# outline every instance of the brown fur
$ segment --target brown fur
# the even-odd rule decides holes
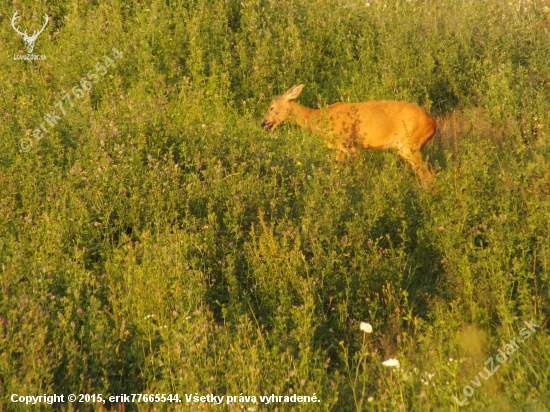
[[[315,110],[300,105],[294,101],[305,85],[299,85],[291,88],[281,96],[273,100],[262,122],[262,127],[267,130],[274,130],[283,120],[294,120],[298,125],[314,132],[323,137],[328,147],[338,151],[337,160],[342,161],[348,155],[352,155],[359,147],[380,150],[389,149],[394,150],[410,163],[424,185],[428,185],[433,177],[431,169],[423,162],[420,152],[425,143],[436,133],[436,122],[425,110],[414,104],[396,101],[376,101],[357,103],[335,103],[325,109]]]

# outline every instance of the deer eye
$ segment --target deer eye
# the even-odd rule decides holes
[[[268,110],[271,111],[275,110],[274,109],[274,107],[272,107]]]

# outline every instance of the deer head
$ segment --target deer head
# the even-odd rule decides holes
[[[39,35],[40,35],[47,25],[49,20],[47,14],[45,14],[45,21],[41,30],[34,32],[32,36],[28,36],[26,32],[22,33],[15,25],[16,21],[20,16],[18,16],[18,12],[16,12],[12,18],[11,22],[12,26],[16,32],[22,36],[24,41],[27,45],[26,49],[28,54],[32,53],[37,39]]]
[[[261,124],[264,129],[272,131],[282,122],[287,118],[291,110],[290,102],[298,97],[304,86],[303,84],[297,86],[293,86],[282,95],[276,98],[272,101],[268,110]]]

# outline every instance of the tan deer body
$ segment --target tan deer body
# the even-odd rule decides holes
[[[291,87],[285,94],[273,100],[262,122],[262,127],[267,130],[274,130],[283,120],[294,120],[299,126],[304,127],[323,137],[328,147],[338,150],[337,160],[342,161],[347,155],[351,155],[359,148],[364,148],[381,150],[388,149],[394,150],[411,164],[423,184],[428,185],[433,174],[423,161],[420,152],[425,143],[436,133],[436,122],[425,110],[414,104],[396,101],[376,101],[357,103],[336,103],[320,110],[311,109],[297,104],[294,100],[301,92],[303,85]]]

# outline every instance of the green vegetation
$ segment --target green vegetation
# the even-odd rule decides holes
[[[489,411],[546,411],[550,409],[550,340],[547,321],[550,311],[550,97],[550,1],[416,0],[271,0],[21,1],[0,5],[2,52],[0,85],[0,410],[28,410],[27,406],[9,401],[11,395],[161,393],[179,393],[178,410]],[[403,100],[420,103],[438,118],[439,132],[423,152],[436,171],[438,192],[422,190],[408,165],[394,153],[366,151],[340,167],[322,141],[294,125],[284,125],[269,134],[258,126],[271,99],[299,82],[307,84],[298,101],[313,108],[338,101]],[[53,130],[24,153],[17,143],[32,134],[59,100],[108,55],[113,58],[113,46],[123,55],[82,99],[77,98]],[[532,319],[540,326],[492,377],[475,385],[476,376]],[[46,11],[52,20],[37,42],[33,53],[48,55],[45,61],[13,60],[26,46],[9,24],[15,10],[20,11],[20,29],[33,33]],[[224,405],[187,404],[183,394],[257,396],[259,402]],[[322,402],[261,404],[259,395],[316,395]],[[462,400],[465,385],[475,391],[462,408],[452,397]],[[389,358],[399,359],[401,370],[381,365]],[[100,410],[99,405],[77,404],[75,410]],[[362,333],[359,322],[370,322],[373,334]],[[149,410],[146,403],[127,405],[127,410]],[[158,410],[174,410],[174,404],[158,404]],[[120,404],[106,402],[104,408],[120,410]],[[34,410],[55,409],[43,404]]]

